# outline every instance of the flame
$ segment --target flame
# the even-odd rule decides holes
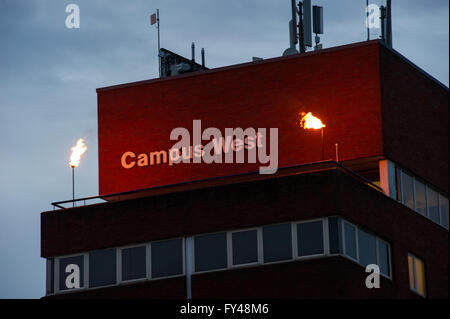
[[[79,138],[75,146],[71,148],[72,152],[71,156],[70,157],[70,161],[69,165],[72,167],[77,167],[80,163],[81,156],[86,152],[87,148],[82,138]]]
[[[311,112],[307,113],[307,114],[303,112],[301,115],[302,117],[300,121],[300,126],[305,129],[320,129],[324,127],[326,127],[325,126],[320,119],[314,116],[313,116]]]

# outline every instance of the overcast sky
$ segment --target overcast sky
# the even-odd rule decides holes
[[[0,298],[39,298],[45,294],[45,262],[40,257],[40,212],[52,209],[50,202],[71,199],[71,172],[68,162],[71,147],[79,137],[85,138],[89,149],[76,172],[76,197],[98,195],[97,130],[97,111],[96,88],[117,84],[153,78],[157,76],[157,31],[149,25],[149,15],[159,8],[161,21],[161,42],[163,47],[190,58],[190,42],[196,42],[198,54],[201,47],[205,47],[207,67],[212,68],[251,61],[253,56],[268,58],[280,56],[289,45],[288,24],[291,9],[289,0],[158,0],[131,0],[127,1],[85,0],[68,1],[50,0],[0,0],[0,268]],[[393,41],[395,49],[448,87],[449,81],[449,0],[393,0]],[[322,40],[325,48],[366,40],[365,17],[365,0],[312,0],[313,4],[324,6],[325,30]],[[70,2],[79,5],[81,12],[81,29],[67,29],[65,8]],[[379,32],[375,29],[371,38],[378,38]],[[381,4],[381,0],[371,0],[370,3]]]

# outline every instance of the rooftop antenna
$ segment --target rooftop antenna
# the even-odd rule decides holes
[[[291,0],[291,4],[292,18],[289,22],[289,31],[290,47],[284,51],[283,56],[294,54],[298,53],[296,46],[298,42],[297,23],[297,15],[296,0]]]
[[[201,51],[202,67],[205,67],[205,50],[206,49],[202,48]]]
[[[369,0],[366,0],[366,19],[367,35],[367,41],[371,40],[370,39],[370,35],[369,18]]]
[[[392,23],[391,4],[391,0],[386,0],[386,6],[381,6],[380,9],[381,31],[381,38],[385,43],[388,47],[392,48]]]
[[[388,47],[392,48],[392,9],[391,0],[386,0],[386,29],[385,33],[386,39],[386,43],[388,46]]]
[[[161,59],[160,40],[160,24],[159,13],[159,9],[157,9],[156,13],[152,14],[150,17],[151,26],[152,25],[157,24],[158,40],[158,53],[159,71],[159,77],[161,77]]]
[[[315,41],[316,45],[313,50],[318,50],[322,49],[322,44],[320,44],[320,38],[317,34],[323,34],[323,7],[317,6],[313,6],[313,31],[315,34]]]
[[[312,47],[312,19],[311,4],[311,0],[303,0],[303,4],[302,8],[303,12],[303,42],[304,46],[308,47]]]

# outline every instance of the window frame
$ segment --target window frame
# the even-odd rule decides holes
[[[184,237],[177,237],[173,238],[169,238],[153,241],[149,243],[148,242],[149,250],[149,255],[147,259],[149,260],[148,271],[148,280],[158,280],[183,276],[187,275],[186,274],[186,252],[185,254],[186,248],[186,238]],[[157,277],[153,277],[151,260],[152,262],[152,244],[154,243],[172,240],[176,240],[177,239],[182,239],[182,273],[180,274],[172,275]]]
[[[281,263],[290,262],[295,260],[294,248],[297,244],[296,239],[296,231],[295,222],[280,222],[282,223],[277,223],[265,225],[261,226],[261,264],[264,265],[269,265]],[[290,224],[291,230],[291,258],[282,260],[264,262],[264,247],[263,243],[264,243],[263,231],[264,227],[274,226],[281,225],[287,225],[285,224]]]
[[[293,246],[294,260],[300,260],[321,257],[329,255],[329,243],[327,239],[330,236],[327,236],[328,232],[328,217],[324,218],[319,218],[294,222],[292,223],[295,230],[295,234],[292,230],[293,238]],[[319,222],[319,220],[322,224],[322,242],[323,252],[319,254],[307,255],[303,256],[299,256],[298,241],[300,241],[298,230],[298,225],[314,222]],[[295,245],[295,251],[294,249]]]
[[[124,246],[118,247],[118,253],[117,251],[118,260],[118,264],[120,264],[117,273],[118,280],[117,281],[121,284],[129,284],[137,282],[144,281],[150,279],[149,274],[149,270],[151,266],[149,263],[150,259],[149,258],[149,243],[145,243],[141,244],[135,244]],[[145,247],[145,264],[146,274],[144,278],[133,279],[129,280],[123,280],[122,275],[122,266],[123,268],[122,259],[122,250],[127,249],[133,248],[137,248],[139,247]]]
[[[260,253],[263,249],[261,240],[259,240],[263,238],[258,234],[262,231],[262,227],[254,227],[250,228],[246,228],[232,231],[227,231],[227,259],[228,263],[227,263],[229,268],[236,268],[247,267],[261,264],[261,257]],[[238,233],[248,231],[253,231],[254,229],[256,232],[256,236],[257,244],[256,248],[257,258],[256,262],[247,263],[243,264],[233,264],[233,246],[232,237],[234,233]]]
[[[54,286],[53,293],[52,295],[57,294],[62,294],[81,291],[89,289],[88,284],[89,269],[88,266],[89,260],[88,251],[83,253],[78,253],[67,255],[57,257],[53,257],[54,259],[54,278],[53,282]],[[83,259],[83,287],[61,290],[59,286],[60,280],[60,260],[63,259],[73,257],[77,257],[82,255]]]
[[[121,274],[121,259],[119,263],[119,247],[109,247],[111,248],[99,249],[93,250],[86,253],[89,264],[87,266],[88,271],[88,275],[89,275],[87,279],[88,284],[87,289],[94,289],[112,287],[120,285],[119,278],[119,277]],[[114,284],[102,285],[94,287],[89,286],[90,280],[89,267],[90,261],[89,254],[94,252],[106,250],[113,250],[114,248],[116,255],[116,268],[115,272],[116,276],[115,282]],[[120,271],[120,275],[119,274]]]
[[[228,236],[229,231],[216,231],[216,232],[197,234],[198,235],[193,235],[192,254],[192,258],[193,266],[192,264],[193,270],[192,274],[196,274],[212,272],[221,271],[225,270],[230,269],[230,262],[231,264],[229,253],[229,234]],[[196,253],[195,244],[195,240],[197,236],[205,236],[209,235],[220,234],[221,233],[225,233],[226,243],[226,248],[227,260],[226,265],[224,268],[220,268],[207,270],[197,271],[196,268],[196,258],[195,260]]]
[[[411,291],[420,296],[424,298],[426,298],[427,294],[427,286],[426,281],[427,283],[426,276],[426,267],[425,260],[421,258],[410,252],[409,251],[407,256],[412,258],[413,269],[414,287],[409,287]],[[420,260],[423,264],[423,268],[424,294],[420,293],[417,289],[417,278],[416,263],[416,259]],[[409,265],[408,267],[408,273],[409,271]]]

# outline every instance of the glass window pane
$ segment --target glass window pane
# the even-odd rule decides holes
[[[59,290],[64,290],[75,289],[84,287],[84,256],[80,255],[78,256],[68,257],[59,259]]]
[[[416,282],[417,286],[416,288],[417,292],[421,294],[421,295],[425,295],[425,281],[424,266],[423,261],[416,257],[415,258],[415,264],[416,278]]]
[[[211,234],[206,235],[196,236],[194,242],[195,267],[195,271],[204,271],[209,270],[227,268],[227,245],[226,234],[224,231],[223,233]]]
[[[264,262],[272,262],[292,259],[292,239],[291,224],[283,224],[279,225],[275,225],[267,226],[263,227],[263,246]]]
[[[139,279],[146,277],[146,246],[141,246],[139,247],[135,247],[122,249],[122,279],[123,281]]]
[[[346,222],[344,222],[344,226],[345,246],[345,254],[350,257],[354,259],[358,258],[357,257],[356,246],[356,230],[354,226]]]
[[[434,222],[439,223],[440,219],[439,212],[438,197],[438,193],[432,189],[428,187],[428,206],[429,218],[434,221]]]
[[[48,258],[50,259],[47,259],[48,266],[47,271],[47,285],[48,283],[47,290],[47,294],[50,294],[54,292],[54,259],[52,258]]]
[[[365,267],[370,264],[377,264],[376,245],[376,238],[370,234],[358,228],[358,243],[359,259],[359,263]]]
[[[402,173],[402,180],[403,204],[404,204],[409,207],[409,208],[414,209],[414,195],[413,180],[412,176],[409,175],[403,172]]]
[[[183,273],[183,243],[181,238],[175,239],[155,242],[151,244],[151,266],[152,278],[163,277],[168,276],[179,275]]]
[[[414,270],[413,257],[409,255],[408,256],[408,260],[409,278],[410,288],[413,289],[415,289],[415,279]]]
[[[389,268],[390,260],[390,256],[389,247],[387,243],[382,240],[378,239],[378,246],[379,254],[378,252],[379,258],[379,262],[378,262],[380,270],[381,273],[387,276],[390,276],[390,266]]]
[[[417,180],[415,180],[415,189],[416,211],[425,216],[427,215],[427,210],[426,212],[427,207],[426,196],[426,189],[425,185]]]
[[[449,226],[449,207],[448,198],[444,197],[445,196],[440,195],[440,205],[441,221],[441,225],[447,228],[448,230]]]
[[[298,256],[305,256],[312,255],[323,254],[323,226],[322,221],[316,221],[312,222],[302,223],[297,225],[297,232]]]
[[[396,169],[396,178],[397,196],[397,200],[401,202],[402,201],[402,197],[401,180],[401,168],[400,170],[397,166]]]
[[[106,250],[96,251],[89,253],[89,287],[96,287],[103,286],[112,285],[116,283],[116,249],[108,249]]]
[[[250,263],[254,263],[258,261],[257,242],[257,230],[247,230],[249,231],[236,232],[232,233],[232,243],[233,261],[233,265],[246,264]]]
[[[336,217],[335,217],[328,218],[329,235],[329,239],[330,253],[335,254],[333,253],[338,253],[342,252],[342,243],[341,224],[341,220]]]

